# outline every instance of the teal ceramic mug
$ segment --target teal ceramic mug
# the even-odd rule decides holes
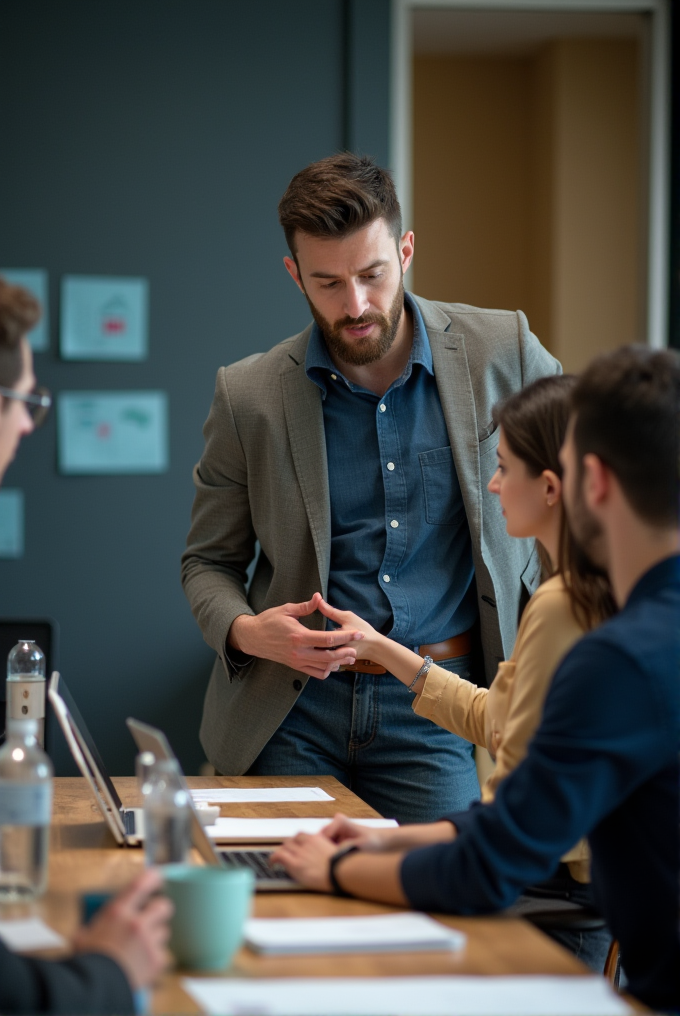
[[[244,868],[225,869],[217,867],[194,867],[186,865],[170,865],[164,868],[164,892],[172,901],[175,908],[171,923],[171,935],[169,946],[181,966],[196,970],[219,970],[227,967],[242,941],[245,921],[250,915],[254,883],[254,876],[251,870]]]

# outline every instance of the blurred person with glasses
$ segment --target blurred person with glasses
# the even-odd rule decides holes
[[[14,955],[0,940],[0,1012],[23,1013],[133,1013],[135,1009],[133,992],[150,986],[166,966],[168,958],[166,950],[172,906],[167,898],[159,896],[161,877],[157,871],[149,868],[77,931],[73,941],[73,956],[59,962]],[[20,441],[43,422],[51,405],[51,395],[44,389],[36,388],[31,349],[25,336],[37,322],[41,313],[38,301],[26,289],[11,285],[0,277],[0,483],[16,452]]]
[[[0,278],[0,476],[2,476],[13,459],[21,439],[43,423],[53,400],[45,388],[36,388],[32,352],[26,336],[40,318],[41,311],[37,300],[23,288],[10,285]]]

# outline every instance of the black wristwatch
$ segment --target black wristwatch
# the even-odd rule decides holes
[[[330,858],[329,869],[329,878],[335,895],[348,897],[353,894],[346,892],[339,883],[335,874],[335,869],[337,865],[342,859],[351,854],[360,850],[359,846],[355,844],[351,844],[341,848]]]

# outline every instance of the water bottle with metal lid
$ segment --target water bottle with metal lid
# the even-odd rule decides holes
[[[46,687],[45,656],[34,640],[20,640],[8,655],[6,692],[7,708],[6,713],[7,719],[35,719],[38,723],[37,741],[44,748],[45,699]]]
[[[7,723],[6,740],[0,751],[0,901],[32,899],[45,891],[47,884],[50,822],[52,803],[53,768],[49,758],[37,743],[38,724],[35,719],[9,719]]]
[[[189,794],[184,785],[177,760],[173,759],[156,760],[148,771],[148,788],[144,796],[145,858],[147,865],[154,866],[175,863],[186,863],[191,841],[191,812]]]

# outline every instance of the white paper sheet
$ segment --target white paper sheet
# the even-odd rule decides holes
[[[388,978],[232,979],[185,979],[182,983],[185,990],[210,1016],[359,1016],[520,1016],[623,1016],[633,1011],[612,990],[604,979],[596,977],[547,977],[539,976],[491,977],[443,976],[439,977]]]
[[[205,827],[206,834],[213,839],[223,842],[239,841],[254,842],[279,842],[284,839],[296,835],[300,832],[317,833],[326,825],[331,822],[332,818],[232,818],[220,817],[215,824]],[[359,824],[375,828],[395,827],[398,823],[393,819],[354,819]]]
[[[38,917],[12,920],[0,920],[0,938],[9,949],[16,952],[28,952],[49,949],[62,948],[67,944],[65,939]]]
[[[254,803],[331,801],[335,799],[318,787],[278,787],[256,788],[221,788],[201,789],[193,790],[192,795],[195,802],[221,803]]]
[[[416,912],[353,917],[280,919],[251,919],[246,923],[245,942],[252,950],[266,954],[374,952],[451,950],[463,948],[466,939],[464,935],[423,914]]]

